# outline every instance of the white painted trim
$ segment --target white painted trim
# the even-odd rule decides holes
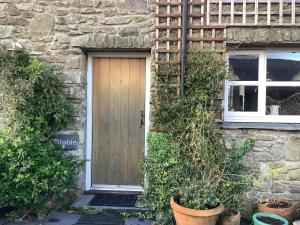
[[[130,191],[139,192],[143,192],[144,190],[141,186],[125,185],[92,185],[92,188],[91,186],[90,190],[94,190],[109,191]]]
[[[278,52],[300,52],[299,48],[287,49],[273,49],[247,50],[239,50],[233,51],[228,53],[228,55],[259,55],[259,74],[258,81],[231,81],[227,80],[225,81],[224,96],[224,122],[261,122],[284,123],[300,123],[300,116],[294,115],[289,116],[285,115],[280,115],[276,116],[266,115],[265,111],[266,101],[266,91],[267,87],[300,87],[300,81],[267,81],[266,77],[267,65],[267,53]],[[238,85],[249,86],[258,86],[258,112],[234,112],[228,110],[229,96],[229,90],[230,86],[240,86]]]
[[[87,114],[87,118],[86,139],[86,169],[85,173],[86,177],[86,184],[85,188],[86,190],[90,190],[91,186],[91,170],[92,150],[92,128],[93,130],[92,123],[92,116],[93,118],[92,111],[92,105],[93,85],[93,58],[89,54],[88,59],[87,80],[87,99],[86,97],[87,105],[87,110],[86,108]]]
[[[149,132],[150,126],[150,117],[151,85],[152,78],[151,69],[151,56],[150,52],[96,52],[88,53],[88,59],[87,82],[87,113],[86,148],[86,177],[85,190],[101,190],[124,191],[143,191],[143,188],[139,186],[122,185],[118,185],[92,184],[91,175],[92,177],[92,115],[93,84],[93,57],[100,57],[107,58],[105,57],[114,58],[146,58],[146,73],[145,96],[145,155],[147,155],[147,137]]]

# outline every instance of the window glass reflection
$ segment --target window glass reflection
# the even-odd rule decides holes
[[[267,87],[266,108],[266,115],[300,115],[300,87]]]
[[[230,69],[229,80],[244,81],[258,81],[258,64],[259,60],[258,59],[258,55],[230,55],[229,58],[229,63]]]
[[[276,53],[268,53],[267,56],[267,81],[300,81],[300,53],[286,52],[278,52]]]
[[[257,111],[257,107],[258,103],[257,104],[258,96],[258,87],[256,86],[230,86],[229,89],[229,96],[228,101],[229,99],[228,105],[229,103],[228,107],[229,111],[249,111],[249,112],[253,111]]]

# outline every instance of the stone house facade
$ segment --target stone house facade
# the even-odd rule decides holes
[[[0,44],[9,49],[24,48],[32,54],[56,65],[61,69],[67,95],[74,108],[75,123],[70,125],[64,133],[78,133],[78,147],[71,152],[83,159],[88,159],[86,168],[79,176],[79,186],[82,190],[99,189],[114,189],[139,190],[136,184],[136,164],[139,158],[133,158],[137,154],[142,158],[142,154],[137,146],[143,146],[145,136],[149,127],[149,121],[151,74],[151,67],[155,62],[155,22],[156,6],[153,1],[143,0],[0,0]],[[248,137],[253,137],[256,141],[254,152],[254,156],[258,165],[263,169],[269,166],[282,167],[287,167],[286,178],[277,182],[276,187],[276,193],[294,200],[300,208],[300,150],[299,117],[295,117],[293,122],[280,122],[273,121],[247,122],[226,120],[226,112],[223,127],[228,140],[242,140]],[[294,24],[284,25],[280,24],[272,25],[273,17],[257,20],[264,22],[249,26],[243,24],[239,25],[233,19],[229,25],[228,20],[220,18],[219,22],[226,25],[226,41],[230,51],[247,50],[269,51],[268,49],[290,52],[298,51],[300,40],[300,29],[297,25],[298,17],[295,12]],[[99,166],[99,155],[92,152],[92,146],[100,146],[102,142],[117,137],[121,140],[118,146],[110,146],[111,149],[125,146],[127,150],[126,156],[116,152],[119,158],[106,157],[103,162],[112,165],[104,178],[102,172],[95,173],[92,168]],[[128,78],[106,81],[96,77],[104,77],[102,68],[106,68],[106,72],[119,77],[121,72],[128,73]],[[116,122],[116,118],[122,118],[122,111],[126,111],[126,123],[122,124]],[[131,76],[136,76],[135,70],[140,72],[139,83],[131,83]],[[100,111],[110,101],[118,103],[118,107],[109,106],[108,111]],[[112,121],[103,127],[94,124],[105,119]],[[130,121],[131,115],[138,128],[126,127]],[[108,176],[124,171],[119,177],[112,179]],[[139,95],[139,98],[128,98],[122,99],[124,93],[129,96]],[[258,193],[268,194],[270,186],[266,187]],[[100,102],[97,109],[92,107],[95,103],[95,99]],[[128,130],[125,142],[122,138],[125,129]],[[103,82],[109,82],[109,88],[102,87]],[[136,140],[130,139],[131,135],[139,135]],[[117,126],[120,131],[116,133],[111,133]],[[130,147],[135,148],[137,152],[129,152]],[[126,160],[125,164],[119,163],[118,159]],[[131,104],[140,106],[131,110]],[[137,86],[137,92],[130,92]],[[123,70],[114,70],[117,66]],[[125,106],[121,102],[129,102]],[[300,107],[298,100],[295,105]],[[102,117],[107,114],[112,117]],[[106,129],[103,134],[100,129]],[[284,5],[286,11],[289,6]],[[266,25],[262,23],[270,20]],[[145,80],[140,76],[146,76]],[[117,97],[112,93],[118,93]],[[214,10],[212,6],[210,13]],[[144,102],[139,102],[144,98]]]

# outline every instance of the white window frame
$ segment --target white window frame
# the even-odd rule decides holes
[[[228,59],[230,55],[259,55],[258,81],[233,81],[227,80],[225,81],[224,100],[224,122],[251,122],[286,123],[300,123],[300,116],[286,115],[266,115],[265,111],[266,105],[266,90],[267,86],[288,87],[286,86],[295,87],[300,87],[300,81],[293,81],[293,85],[288,81],[267,81],[266,77],[267,63],[267,53],[278,52],[300,52],[300,50],[294,50],[289,49],[281,50],[275,50],[267,49],[263,50],[242,50],[229,52],[227,55]],[[229,97],[229,90],[230,86],[241,86],[239,85],[250,86],[258,86],[258,112],[237,112],[229,111],[228,107]]]

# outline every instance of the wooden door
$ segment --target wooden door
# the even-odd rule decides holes
[[[93,63],[93,143],[92,166],[92,184],[125,185],[140,185],[141,178],[138,171],[139,162],[144,158],[144,151],[145,129],[144,125],[145,95],[145,74],[146,68],[144,59],[112,58],[94,58]]]

